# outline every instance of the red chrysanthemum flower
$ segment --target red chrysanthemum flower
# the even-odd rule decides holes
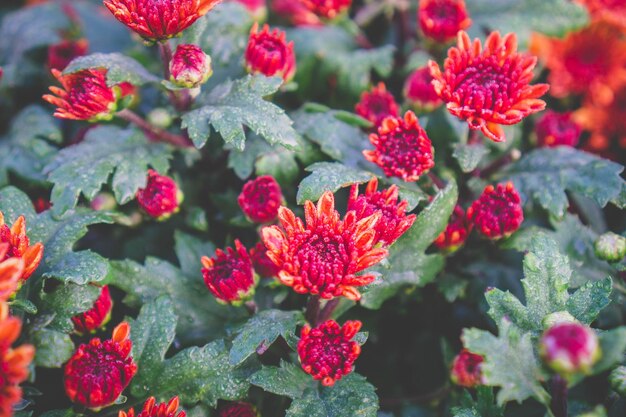
[[[281,268],[277,267],[267,255],[267,249],[260,241],[255,247],[250,250],[250,255],[254,270],[259,276],[264,277],[276,277]]]
[[[87,311],[72,317],[72,322],[77,333],[81,334],[92,333],[105,325],[110,320],[113,303],[110,294],[108,286],[106,285],[102,287],[101,292],[91,309]]]
[[[178,45],[169,65],[170,74],[170,81],[179,87],[188,88],[195,88],[205,83],[210,78],[213,73],[211,63],[211,59],[199,46],[191,44]]]
[[[35,351],[34,347],[30,345],[21,345],[13,349],[11,346],[18,338],[20,334],[22,323],[18,318],[9,316],[9,306],[3,300],[0,304],[0,417],[11,417],[13,414],[13,406],[21,400],[22,396],[22,391],[19,384],[27,379],[29,372],[29,366],[34,357]]]
[[[201,262],[203,267],[201,271],[206,285],[210,292],[214,295],[218,302],[236,305],[240,305],[254,295],[256,285],[258,280],[254,273],[251,260],[247,250],[239,240],[235,240],[235,249],[228,247],[225,253],[222,249],[217,249],[213,258],[206,257],[202,257]]]
[[[118,417],[185,417],[186,415],[185,411],[179,410],[179,398],[176,396],[169,400],[169,402],[156,403],[156,399],[153,397],[149,397],[145,403],[142,410],[136,414],[134,408],[130,408],[127,412],[119,410]]]
[[[378,212],[382,214],[374,227],[375,233],[375,242],[380,243],[384,246],[390,246],[408,230],[414,223],[416,216],[413,214],[407,216],[406,211],[408,205],[408,201],[398,201],[399,195],[399,191],[397,186],[393,185],[384,190],[377,191],[378,185],[378,180],[375,176],[368,183],[364,194],[359,195],[359,191],[358,184],[353,184],[351,188],[347,206],[348,211],[355,211],[358,220],[368,217]]]
[[[381,216],[379,212],[358,221],[354,211],[347,212],[344,220],[340,220],[339,214],[334,207],[334,195],[330,192],[325,192],[315,206],[310,200],[305,203],[306,229],[301,219],[297,218],[292,211],[282,206],[279,211],[279,218],[282,228],[275,226],[264,227],[261,233],[263,241],[268,250],[267,255],[279,268],[278,279],[285,285],[292,287],[297,293],[318,295],[326,300],[341,295],[353,300],[359,300],[361,296],[356,287],[370,284],[375,278],[374,274],[355,275],[380,261],[388,254],[385,248],[375,248],[375,227]]]
[[[553,369],[564,377],[578,372],[587,373],[591,370],[592,365],[600,358],[601,352],[597,336],[593,330],[588,327],[576,322],[562,322],[554,325],[544,332],[540,342],[540,353],[545,362]]]
[[[321,380],[324,386],[331,386],[353,370],[353,364],[360,354],[361,348],[357,342],[352,340],[363,324],[359,321],[347,321],[341,327],[333,320],[329,320],[312,329],[308,324],[303,327],[297,349],[302,368],[316,380]]]
[[[434,151],[430,140],[413,112],[406,111],[404,118],[391,117],[384,119],[378,129],[377,134],[371,134],[369,139],[376,149],[363,151],[365,158],[382,168],[387,177],[398,177],[408,182],[415,181],[434,166]]]
[[[570,33],[564,38],[551,38],[534,32],[530,42],[530,51],[540,57],[550,71],[548,78],[551,88],[551,95],[560,98],[565,97],[570,94],[590,94],[600,101],[607,102],[612,99],[612,90],[609,84],[615,85],[626,81],[626,42],[620,28],[604,22],[597,22],[579,31]]]
[[[319,17],[326,19],[333,19],[349,9],[353,0],[293,0],[296,1],[300,1],[306,8]]]
[[[219,408],[218,417],[260,417],[260,414],[252,404],[244,402],[228,402]]]
[[[15,257],[20,258],[24,260],[24,270],[20,279],[22,282],[27,280],[37,268],[42,260],[44,248],[43,244],[40,242],[30,246],[30,241],[26,233],[26,222],[24,216],[20,216],[10,228],[5,223],[3,213],[0,211],[0,244],[5,243],[9,245],[3,256],[0,256],[0,261]]]
[[[257,21],[264,21],[267,16],[267,9],[266,0],[230,0],[244,5],[256,22]]]
[[[177,35],[189,27],[198,19],[203,16],[222,0],[104,0],[104,5],[109,9],[116,19],[147,40],[156,41],[167,39]]]
[[[285,19],[296,26],[321,26],[322,23],[319,17],[305,6],[300,0],[272,0],[271,7],[273,12]]]
[[[492,32],[487,38],[483,50],[480,40],[475,38],[473,44],[466,32],[462,31],[458,33],[458,46],[449,49],[443,72],[435,61],[430,61],[429,65],[435,90],[445,103],[450,113],[468,122],[469,128],[479,130],[493,141],[500,142],[506,140],[501,125],[510,125],[518,123],[526,116],[545,109],[545,102],[539,99],[550,87],[546,84],[530,85],[537,57],[517,52],[517,39],[515,34],[511,33],[502,38],[498,32]]]
[[[24,271],[25,264],[23,259],[15,257],[7,259],[5,258],[10,248],[9,243],[0,243],[0,301],[6,301],[17,291],[21,277]]]
[[[465,0],[420,0],[418,11],[418,21],[423,34],[427,37],[435,40],[438,42],[446,42],[452,40],[456,36],[459,31],[467,29],[472,23],[466,8]]]
[[[593,21],[602,21],[609,22],[616,25],[626,27],[626,1],[622,0],[575,0],[579,3],[585,6],[591,15]]]
[[[464,244],[469,234],[469,226],[468,226],[465,212],[462,207],[457,205],[454,210],[447,225],[445,230],[437,237],[433,243],[440,249],[448,251],[454,251]]]
[[[173,214],[178,212],[180,203],[183,201],[183,195],[175,181],[170,177],[158,174],[155,170],[149,170],[147,181],[145,188],[139,189],[136,195],[137,200],[142,209],[150,216],[158,220],[163,220],[168,218]]]
[[[133,342],[129,339],[130,327],[127,322],[122,322],[113,330],[112,339],[103,342],[98,338],[94,338],[87,344],[81,344],[65,366],[64,373],[65,392],[71,401],[91,409],[98,410],[114,403],[129,384],[137,370],[137,366],[130,355]]]
[[[286,33],[276,28],[270,32],[269,25],[264,25],[261,32],[258,31],[258,23],[255,23],[252,27],[245,55],[246,67],[250,73],[259,73],[269,77],[274,76],[282,77],[287,82],[293,78],[296,70],[296,60],[293,42],[286,42]]]
[[[481,355],[475,354],[464,348],[454,359],[451,371],[451,378],[454,383],[463,387],[472,388],[483,384],[483,377],[481,367],[484,359]]]
[[[258,223],[267,223],[276,219],[278,212],[283,200],[283,196],[280,186],[272,176],[266,175],[247,182],[243,187],[238,199],[239,205],[246,216],[252,221]]]
[[[582,129],[572,118],[571,112],[563,113],[558,113],[548,109],[535,126],[535,131],[537,138],[538,145],[542,147],[547,147],[566,146],[575,147],[578,143]]]
[[[54,95],[48,94],[43,96],[44,100],[56,106],[55,117],[65,119],[94,121],[110,120],[118,109],[117,101],[133,92],[128,83],[109,87],[106,82],[106,69],[85,69],[72,74],[64,75],[59,70],[51,69],[52,73],[61,84],[63,88],[52,86],[48,88]]]
[[[388,92],[384,83],[380,82],[378,85],[373,87],[369,92],[367,91],[362,93],[359,103],[356,104],[355,111],[357,114],[371,122],[376,127],[378,127],[386,117],[398,117],[400,112],[399,107],[392,94]]]
[[[424,67],[416,70],[409,75],[404,84],[403,93],[406,99],[416,111],[424,111],[428,112],[433,110],[438,107],[443,103],[436,92],[432,84],[433,78],[428,67]]]
[[[81,39],[77,40],[64,40],[56,44],[50,45],[48,48],[48,54],[47,65],[49,69],[54,69],[60,71],[64,70],[71,61],[76,58],[87,54],[89,44],[86,39]]]
[[[499,184],[495,187],[491,185],[487,186],[480,197],[467,210],[467,218],[470,223],[477,228],[481,234],[491,239],[497,239],[508,236],[517,230],[523,222],[524,217],[521,203],[521,199],[512,182],[508,182],[505,184]]]

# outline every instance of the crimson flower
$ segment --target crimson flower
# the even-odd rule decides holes
[[[335,320],[329,320],[314,328],[305,324],[301,332],[297,350],[302,367],[305,372],[313,376],[314,380],[321,380],[324,386],[331,386],[353,370],[353,364],[361,352],[361,346],[353,339],[363,324],[359,321],[347,321],[341,328]]]
[[[64,373],[64,382],[66,394],[71,401],[91,409],[98,410],[114,403],[128,385],[138,369],[130,355],[133,342],[129,339],[130,327],[127,322],[122,322],[113,330],[112,339],[103,342],[98,338],[93,338],[88,344],[81,344],[65,366]]]
[[[253,266],[254,270],[259,276],[264,277],[273,277],[277,276],[280,269],[272,261],[267,255],[267,249],[260,241],[255,247],[250,250],[250,256]]]
[[[255,21],[262,21],[266,19],[267,15],[267,9],[266,0],[230,0],[241,4],[245,6],[252,16]]]
[[[189,27],[198,19],[203,16],[222,0],[104,0],[104,5],[109,9],[116,19],[145,39],[151,41],[159,41],[174,37]]]
[[[238,199],[239,205],[244,213],[251,221],[259,223],[267,223],[276,219],[278,212],[283,200],[283,196],[280,186],[272,176],[266,175],[247,182],[244,185]]]
[[[501,125],[510,125],[518,123],[526,116],[545,109],[545,102],[539,99],[550,87],[546,84],[530,85],[536,63],[536,57],[517,52],[517,39],[515,34],[511,33],[502,38],[499,32],[492,32],[487,38],[483,49],[480,40],[476,39],[472,42],[466,32],[462,31],[458,34],[458,46],[450,48],[442,71],[436,62],[430,60],[429,65],[435,90],[445,103],[450,113],[467,122],[471,129],[479,130],[493,141],[500,142],[506,139]]]
[[[296,60],[293,42],[287,42],[285,32],[275,28],[270,32],[269,25],[264,25],[261,32],[258,31],[258,23],[255,23],[251,30],[247,47],[245,54],[246,68],[251,73],[259,73],[269,77],[276,76],[282,77],[286,82],[290,81],[294,76],[296,69]]]
[[[348,211],[355,211],[358,220],[371,216],[378,212],[382,214],[374,227],[375,233],[374,242],[379,242],[384,246],[390,246],[408,230],[414,223],[416,216],[413,214],[407,216],[406,211],[408,205],[408,201],[398,201],[399,195],[399,191],[397,186],[393,185],[384,190],[377,191],[378,185],[378,180],[375,176],[368,183],[364,194],[359,195],[358,184],[352,185],[350,192],[347,208]]]
[[[155,170],[149,170],[148,173],[147,183],[145,187],[137,191],[136,198],[141,208],[150,216],[158,220],[164,220],[168,218],[173,214],[178,212],[180,203],[183,201],[183,195],[175,181],[170,177],[158,174]]]
[[[254,295],[255,287],[258,280],[254,274],[251,260],[247,250],[239,240],[235,240],[235,249],[229,248],[225,251],[217,249],[213,258],[210,258],[205,256],[200,259],[203,267],[201,271],[206,285],[210,292],[214,295],[218,302],[226,304],[240,305]]]
[[[463,387],[472,388],[483,384],[483,377],[481,369],[481,366],[485,359],[481,355],[475,354],[464,348],[454,359],[451,371],[451,378],[454,383]]]
[[[203,84],[210,78],[213,73],[211,65],[211,59],[199,46],[191,44],[183,44],[178,46],[169,64],[170,76],[170,81],[176,85],[183,88],[196,88]]]
[[[341,295],[353,300],[359,300],[361,296],[356,288],[371,283],[375,278],[374,274],[355,275],[380,261],[387,255],[387,249],[374,247],[376,233],[374,228],[382,215],[378,212],[366,218],[358,219],[355,212],[350,210],[342,221],[334,206],[334,195],[330,192],[325,192],[316,205],[309,201],[305,202],[305,212],[306,226],[286,206],[279,209],[279,220],[282,227],[270,226],[263,228],[261,232],[263,241],[268,250],[267,255],[279,269],[278,278],[283,284],[293,288],[297,293],[318,295],[326,300]]]
[[[47,62],[48,68],[60,71],[64,70],[71,61],[76,58],[87,54],[89,44],[86,39],[80,39],[78,40],[64,40],[56,44],[50,45],[48,48],[48,58]]]
[[[482,235],[491,239],[497,239],[508,236],[517,230],[522,223],[524,218],[521,203],[521,199],[512,182],[508,182],[505,184],[499,184],[495,187],[491,185],[487,186],[478,200],[474,201],[471,206],[467,209],[467,218],[470,223],[477,228]]]
[[[321,19],[299,0],[271,0],[271,7],[273,12],[297,26],[321,26],[322,24]]]
[[[17,291],[21,277],[23,273],[25,264],[23,259],[15,257],[6,259],[6,256],[10,248],[9,243],[0,243],[0,302],[6,301]]]
[[[260,415],[256,409],[253,405],[245,402],[229,402],[224,405],[220,407],[218,413],[218,417],[259,417]]]
[[[437,237],[433,243],[440,249],[452,252],[459,248],[466,240],[469,234],[469,227],[467,223],[465,212],[461,206],[457,205],[454,210],[447,225],[445,230]]]
[[[72,317],[72,321],[76,332],[80,334],[93,333],[98,329],[102,327],[110,320],[113,303],[110,294],[108,286],[106,285],[101,288],[100,295],[93,304],[92,308],[87,311]]]
[[[622,0],[576,0],[576,2],[585,6],[589,12],[593,21],[603,22],[609,22],[626,28],[626,3]]]
[[[420,125],[418,119],[412,111],[406,111],[404,118],[396,117],[387,117],[378,128],[377,134],[371,134],[369,139],[376,149],[363,151],[365,158],[382,168],[385,174],[390,177],[398,177],[408,182],[416,180],[434,166],[434,152],[431,142],[426,133]]]
[[[357,114],[371,122],[376,127],[378,127],[386,117],[399,117],[399,107],[392,94],[388,92],[384,83],[380,82],[377,86],[374,86],[368,93],[367,91],[362,93],[359,103],[356,104],[355,111]]]
[[[145,403],[142,410],[136,414],[134,408],[130,408],[127,412],[123,411],[119,411],[118,417],[185,417],[186,415],[185,411],[179,410],[179,399],[176,395],[166,403],[164,402],[157,404],[155,397],[149,397]]]
[[[588,327],[576,322],[562,322],[553,325],[543,333],[540,343],[540,353],[545,362],[555,371],[565,377],[578,372],[585,373],[589,373],[593,364],[600,358],[601,352],[597,336],[593,330]]]
[[[106,69],[87,69],[65,75],[55,69],[50,70],[54,76],[61,84],[63,88],[54,86],[48,87],[53,94],[43,95],[44,100],[56,106],[55,117],[64,119],[85,120],[93,122],[112,119],[114,114],[118,109],[118,100],[132,93],[132,85],[125,83],[111,87],[106,84]]]
[[[295,1],[300,1],[306,8],[319,17],[327,19],[333,19],[344,12],[348,10],[353,0],[292,0]]]
[[[583,129],[573,120],[571,112],[563,113],[558,113],[548,109],[539,121],[535,124],[535,131],[537,138],[538,145],[544,147],[568,146],[573,147],[577,145]]]
[[[440,106],[442,102],[435,90],[432,84],[433,78],[428,67],[423,67],[412,72],[406,80],[404,85],[403,92],[404,96],[416,111],[424,111],[429,112]]]
[[[459,31],[467,29],[472,23],[466,8],[465,0],[420,0],[418,11],[418,19],[421,30],[426,37],[431,38],[439,42],[446,42],[452,40],[456,36]]]
[[[0,211],[0,244],[8,244],[8,248],[4,251],[3,256],[0,256],[0,262],[10,258],[15,257],[23,259],[24,263],[24,269],[20,279],[21,282],[25,281],[32,275],[39,265],[42,259],[44,248],[43,244],[40,242],[30,246],[30,241],[26,233],[26,222],[24,216],[19,216],[15,223],[10,227],[5,223],[3,213]]]

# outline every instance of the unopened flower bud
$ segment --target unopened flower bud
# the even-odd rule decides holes
[[[161,175],[153,170],[149,170],[147,183],[145,188],[139,189],[136,196],[139,204],[144,211],[150,216],[158,220],[164,220],[168,218],[173,214],[178,212],[180,203],[183,201],[183,195],[175,181],[169,177]]]
[[[100,192],[95,196],[90,205],[93,210],[100,211],[108,211],[116,209],[117,205],[115,198],[111,193],[107,192]]]
[[[576,320],[569,312],[565,311],[561,311],[550,314],[543,319],[542,324],[544,329],[548,329],[553,326],[560,323],[569,323],[576,322]]]
[[[166,129],[171,126],[173,121],[173,117],[167,109],[163,108],[155,108],[147,114],[147,118],[148,122],[154,126],[162,129]]]
[[[452,365],[451,376],[452,381],[456,384],[464,387],[471,388],[483,384],[483,377],[481,369],[484,358],[480,355],[473,353],[466,349],[463,349],[455,358]]]
[[[210,78],[213,73],[210,56],[204,53],[200,47],[190,44],[178,45],[174,55],[170,63],[170,81],[177,86],[183,88],[195,88],[205,83]]]
[[[600,236],[595,242],[594,246],[596,255],[601,259],[612,263],[621,261],[626,254],[626,238],[611,232],[609,232]]]
[[[619,366],[612,371],[609,377],[609,380],[613,389],[617,392],[622,396],[626,396],[626,366]]]
[[[578,373],[586,374],[590,372],[592,365],[600,358],[601,354],[598,339],[594,331],[588,327],[582,324],[574,322],[568,323],[557,323],[544,332],[540,342],[540,352],[541,356],[547,365],[563,377],[567,379],[571,375]]]

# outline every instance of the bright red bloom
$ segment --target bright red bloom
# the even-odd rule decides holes
[[[364,194],[359,195],[359,191],[358,184],[352,185],[347,207],[348,212],[354,210],[358,220],[368,217],[378,212],[381,213],[381,217],[374,227],[376,235],[374,240],[377,244],[379,242],[384,246],[390,246],[408,230],[414,223],[416,216],[413,214],[407,216],[406,211],[408,205],[407,201],[398,201],[399,195],[399,191],[397,186],[393,185],[384,190],[377,191],[378,185],[378,180],[375,176],[368,183]]]
[[[244,402],[229,402],[224,405],[220,407],[218,413],[218,417],[258,417],[261,415],[257,411],[255,407],[251,404]]]
[[[20,258],[24,260],[24,270],[20,279],[22,282],[27,280],[37,268],[42,260],[44,248],[43,244],[40,242],[30,246],[30,241],[26,233],[26,222],[24,216],[20,216],[10,228],[5,223],[3,213],[0,211],[0,244],[5,243],[9,244],[8,248],[0,258],[1,261],[14,257]]]
[[[130,408],[127,412],[123,411],[119,411],[118,417],[185,417],[186,415],[185,411],[179,410],[179,398],[176,396],[169,400],[169,402],[156,403],[156,399],[153,397],[149,397],[145,403],[142,410],[136,414],[134,408]]]
[[[98,410],[114,403],[129,384],[137,370],[137,366],[130,355],[133,342],[129,339],[130,327],[127,322],[122,322],[113,330],[112,339],[103,342],[98,338],[94,338],[87,344],[81,344],[65,366],[64,373],[65,392],[71,401],[91,409]]]
[[[211,59],[199,46],[191,44],[178,45],[169,66],[170,74],[170,81],[180,87],[187,88],[195,88],[206,82],[210,78],[213,73],[211,65]]]
[[[387,117],[378,128],[377,134],[371,134],[369,139],[376,149],[363,151],[365,158],[382,168],[387,177],[398,177],[408,182],[415,181],[434,166],[434,151],[430,140],[413,112],[407,111],[403,118]]]
[[[433,78],[428,67],[422,67],[411,73],[405,82],[403,92],[404,96],[416,111],[431,111],[438,107],[443,103],[436,92],[432,84]]]
[[[475,354],[464,348],[455,358],[452,365],[451,374],[451,378],[454,383],[463,387],[472,388],[483,384],[483,377],[481,367],[484,359],[481,355]]]
[[[25,264],[23,259],[15,257],[7,259],[5,258],[10,247],[9,243],[0,243],[0,302],[6,301],[17,291],[21,277],[24,271]]]
[[[588,327],[576,322],[562,322],[554,325],[544,332],[540,342],[540,353],[545,362],[553,369],[564,377],[578,372],[587,373],[591,370],[592,365],[600,358],[601,354],[598,338],[593,330]]]
[[[333,19],[344,12],[348,10],[353,0],[293,0],[296,1],[300,1],[306,8],[319,17],[327,19]]]
[[[22,391],[19,384],[27,379],[29,372],[29,366],[33,359],[36,351],[32,345],[21,345],[15,348],[10,347],[17,340],[20,335],[22,323],[19,318],[15,317],[9,316],[9,306],[3,300],[0,304],[0,417],[11,417],[13,414],[13,406],[22,400]]]
[[[564,113],[557,113],[548,109],[535,126],[535,132],[537,136],[538,145],[544,147],[568,146],[575,147],[578,143],[582,129],[572,118],[570,112]]]
[[[472,43],[466,32],[462,31],[458,33],[458,45],[449,49],[443,72],[435,61],[430,61],[429,65],[435,90],[444,101],[450,113],[467,122],[471,129],[479,130],[493,141],[500,142],[506,140],[501,125],[510,125],[518,123],[526,116],[545,109],[545,102],[539,99],[550,87],[546,84],[530,85],[537,59],[533,56],[517,52],[517,39],[515,34],[511,33],[502,38],[498,32],[492,32],[485,41],[484,51],[478,38]]]
[[[52,86],[48,88],[54,95],[48,94],[43,96],[44,100],[56,106],[55,117],[65,119],[95,121],[110,120],[118,109],[117,103],[119,99],[131,93],[131,89],[124,85],[109,87],[106,82],[106,69],[85,69],[72,74],[64,75],[56,69],[51,69],[52,73],[61,84],[63,88]]]
[[[361,346],[353,339],[363,324],[359,321],[347,321],[341,327],[333,320],[329,320],[312,329],[308,324],[303,327],[297,349],[302,368],[316,380],[321,380],[324,386],[331,386],[344,376],[352,372],[354,362],[361,353]]]
[[[246,67],[250,73],[260,73],[268,77],[275,76],[281,77],[287,82],[293,78],[296,70],[296,61],[293,42],[286,42],[286,33],[276,28],[270,32],[269,25],[264,25],[262,31],[258,33],[258,23],[255,23],[251,30],[247,48],[245,53]]]
[[[420,0],[418,11],[418,19],[421,30],[426,37],[431,38],[439,42],[446,42],[452,40],[456,36],[459,31],[467,29],[472,23],[466,8],[465,0]]]
[[[91,309],[87,311],[72,317],[72,321],[74,325],[75,330],[80,334],[92,333],[106,324],[110,320],[113,303],[110,294],[108,286],[106,285],[102,287],[101,292]]]
[[[150,216],[159,220],[163,220],[168,218],[173,214],[179,212],[179,205],[183,199],[183,195],[175,181],[170,177],[158,174],[155,170],[149,170],[147,181],[145,188],[139,189],[136,195],[137,200],[142,209]]]
[[[225,253],[222,249],[217,249],[213,258],[206,257],[202,257],[201,262],[203,267],[201,271],[206,285],[210,292],[214,295],[218,302],[227,304],[239,305],[253,296],[258,279],[255,277],[250,257],[247,250],[239,240],[235,240],[235,249],[228,247]]]
[[[256,273],[262,277],[276,277],[281,268],[277,267],[267,255],[267,249],[260,241],[255,247],[250,250],[250,255],[253,266]]]
[[[283,196],[280,186],[272,176],[266,175],[247,182],[243,187],[238,199],[239,205],[246,216],[254,222],[261,223],[266,223],[271,222],[276,219],[278,212],[283,200]]]
[[[319,17],[305,6],[300,0],[272,0],[271,7],[276,14],[286,19],[296,26],[321,26],[322,23]]]
[[[454,210],[447,225],[445,230],[437,237],[433,243],[440,249],[444,250],[453,251],[459,248],[466,240],[469,234],[469,227],[467,223],[465,212],[461,206],[457,205]]]
[[[467,210],[467,218],[470,223],[477,228],[482,235],[491,239],[497,239],[508,236],[517,230],[520,226],[524,219],[520,196],[515,189],[512,181],[505,184],[499,184],[495,187],[491,185],[487,186],[480,197]]]
[[[378,127],[386,117],[399,117],[399,107],[392,94],[388,92],[384,83],[380,82],[377,86],[375,86],[368,92],[363,92],[361,96],[360,102],[356,104],[355,111],[357,114],[371,122],[376,127]]]
[[[355,212],[350,210],[342,221],[334,206],[334,195],[330,192],[325,192],[315,206],[310,200],[305,203],[306,229],[301,219],[297,218],[292,211],[282,206],[279,211],[279,219],[282,227],[272,226],[263,228],[261,233],[263,241],[268,250],[267,255],[280,269],[278,279],[285,285],[292,287],[297,293],[318,295],[322,298],[328,299],[342,295],[353,300],[359,300],[361,296],[356,287],[370,284],[375,278],[374,274],[355,275],[380,261],[388,254],[385,248],[375,248],[375,227],[382,214],[378,212],[368,217],[358,220]]]
[[[71,61],[75,58],[86,55],[88,50],[89,44],[86,39],[81,39],[77,40],[64,40],[48,47],[48,60],[47,62],[48,68],[60,71],[64,70]]]
[[[626,1],[622,0],[576,0],[576,2],[585,6],[591,15],[593,21],[604,21],[621,26],[626,27]]]
[[[189,27],[198,19],[203,16],[222,0],[104,0],[104,5],[109,9],[116,19],[147,40],[154,41],[167,39],[177,35]]]
[[[267,16],[267,9],[266,0],[230,0],[239,3],[245,6],[252,16],[256,21],[263,21]]]

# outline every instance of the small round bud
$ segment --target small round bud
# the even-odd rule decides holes
[[[537,144],[542,147],[547,147],[568,146],[573,147],[577,145],[583,129],[573,120],[570,113],[559,113],[549,110],[544,113],[535,126],[535,133],[537,137]]]
[[[595,242],[594,247],[596,256],[603,260],[613,263],[621,261],[626,254],[626,238],[611,232],[609,232],[600,236]]]
[[[137,200],[141,208],[150,216],[160,221],[168,218],[173,214],[178,212],[180,203],[183,201],[183,195],[175,181],[170,177],[161,175],[153,170],[149,170],[147,182],[145,188],[139,189],[136,194]]]
[[[416,70],[408,76],[405,82],[403,90],[403,94],[405,98],[410,104],[413,109],[418,112],[428,112],[432,111],[441,105],[443,102],[436,92],[432,83],[433,78],[428,67],[423,67]]]
[[[626,366],[619,366],[612,371],[609,377],[609,380],[613,389],[622,396],[626,396]]]
[[[483,377],[481,368],[484,358],[480,355],[473,353],[466,349],[463,349],[455,358],[452,365],[451,376],[452,381],[456,384],[464,387],[471,388],[483,384]]]
[[[148,122],[154,126],[159,127],[157,128],[165,129],[169,128],[172,124],[173,120],[172,116],[168,110],[164,108],[156,108],[147,114],[147,118]]]
[[[117,203],[114,196],[108,192],[99,192],[90,203],[91,208],[96,211],[106,211],[115,210],[117,207]]]
[[[542,324],[544,329],[548,329],[553,326],[560,323],[572,323],[577,321],[569,312],[565,311],[560,311],[562,312],[557,312],[550,314],[543,319]]]
[[[178,87],[190,89],[198,87],[206,82],[210,78],[213,73],[210,56],[204,53],[200,47],[190,44],[178,45],[174,55],[170,63],[170,81]]]
[[[598,339],[594,331],[588,327],[576,322],[568,323],[557,323],[544,332],[540,342],[540,352],[541,356],[547,365],[559,374],[566,379],[574,374],[579,373],[585,374],[589,373],[593,364],[600,358],[601,354]]]
[[[247,218],[256,223],[266,223],[271,222],[276,219],[280,207],[283,201],[283,196],[280,186],[274,178],[266,175],[247,182],[243,187],[238,199],[238,203]]]

